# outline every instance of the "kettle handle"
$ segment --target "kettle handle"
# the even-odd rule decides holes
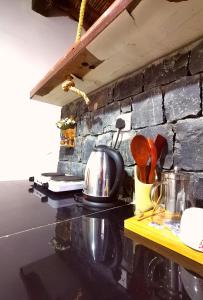
[[[105,148],[105,152],[112,158],[115,163],[116,169],[116,177],[113,185],[111,190],[109,194],[109,197],[113,196],[113,195],[116,191],[120,183],[120,181],[123,175],[124,171],[124,162],[122,157],[120,153],[117,151],[113,149],[109,148]]]

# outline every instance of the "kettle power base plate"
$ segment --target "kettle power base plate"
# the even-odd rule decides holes
[[[116,202],[104,202],[106,203],[102,202],[104,203],[100,202],[95,202],[87,200],[83,198],[83,200],[82,200],[84,205],[96,208],[110,208],[115,206],[116,204]]]
[[[161,228],[157,228],[151,225],[152,219],[151,217],[144,219],[139,221],[137,216],[134,216],[134,217],[127,219],[124,222],[124,228],[139,235],[145,238],[163,246],[188,258],[202,265],[203,265],[203,253],[192,249],[187,246],[183,244],[179,237],[175,235],[172,231],[165,227]],[[150,214],[150,211],[145,213],[146,214]]]

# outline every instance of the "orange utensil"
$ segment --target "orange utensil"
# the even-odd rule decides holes
[[[157,161],[160,157],[162,152],[166,149],[167,143],[167,139],[161,135],[159,133],[156,138],[154,143],[157,151]]]
[[[146,169],[148,161],[150,157],[150,147],[147,138],[141,135],[137,135],[132,139],[131,144],[131,150],[133,157],[139,168],[140,172],[140,179],[141,181],[146,183]]]
[[[147,139],[150,150],[151,162],[150,168],[149,175],[148,183],[153,183],[155,180],[155,174],[157,159],[157,151],[154,143],[152,139],[149,138]]]

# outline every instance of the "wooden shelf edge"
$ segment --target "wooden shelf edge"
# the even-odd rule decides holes
[[[97,21],[91,27],[81,38],[80,42],[75,42],[68,51],[66,55],[57,61],[57,62],[43,78],[38,83],[30,92],[30,99],[37,95],[41,96],[50,92],[59,82],[58,82],[53,85],[53,81],[55,77],[67,70],[67,73],[71,73],[71,66],[77,59],[77,58],[96,37],[107,27],[131,4],[135,2],[135,0],[116,0]],[[136,0],[136,5],[138,5],[141,0],[139,1]]]
[[[133,240],[136,244],[140,244],[156,252],[170,260],[171,260],[185,268],[200,275],[202,278],[203,276],[203,265],[191,259],[164,246],[146,238],[126,228],[124,230],[124,235],[129,238]]]

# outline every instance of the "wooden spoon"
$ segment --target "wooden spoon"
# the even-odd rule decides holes
[[[150,157],[150,149],[148,141],[144,136],[140,135],[137,135],[132,139],[131,144],[131,150],[133,157],[139,168],[140,172],[140,180],[145,183],[146,183],[146,169],[148,161]]]
[[[148,183],[153,183],[155,180],[155,174],[157,159],[157,151],[154,143],[152,139],[149,138],[147,139],[150,150],[151,162],[149,176]]]
[[[160,157],[163,150],[164,151],[167,145],[167,139],[161,135],[159,133],[156,138],[154,143],[157,151],[157,161]]]

